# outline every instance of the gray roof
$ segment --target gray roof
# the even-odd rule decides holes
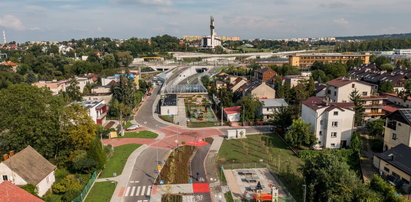
[[[395,120],[406,124],[411,125],[411,109],[409,108],[402,108],[404,109],[400,109],[388,115],[387,116],[388,119]]]
[[[175,94],[166,94],[162,102],[162,106],[177,106],[177,95]]]
[[[260,99],[261,103],[262,101],[263,107],[287,107],[288,105],[288,103],[283,99]]]
[[[52,172],[56,169],[56,166],[52,164],[40,154],[30,146],[27,147],[13,156],[3,162],[4,164],[21,177],[29,184],[37,185],[39,183]]]
[[[411,148],[403,144],[401,144],[394,147],[382,153],[376,154],[377,157],[383,160],[387,163],[408,174],[409,175],[411,175],[411,157],[410,159],[411,153]]]

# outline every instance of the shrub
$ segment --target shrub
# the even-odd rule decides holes
[[[37,196],[38,193],[37,188],[35,185],[31,184],[28,184],[21,187],[21,188],[33,195]]]
[[[376,139],[372,139],[370,143],[371,143],[371,148],[373,152],[383,152],[383,147],[384,143],[382,139],[378,138]]]
[[[63,194],[69,191],[74,190],[81,190],[81,185],[80,180],[79,180],[73,175],[67,175],[62,181],[58,183],[55,183],[52,187],[53,192],[57,194]]]

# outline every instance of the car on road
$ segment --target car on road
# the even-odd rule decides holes
[[[141,127],[140,126],[139,124],[134,124],[125,129],[128,131],[133,130],[135,130]]]

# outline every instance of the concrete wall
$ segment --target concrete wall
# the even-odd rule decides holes
[[[262,83],[262,84],[253,90],[252,90],[251,94],[254,96],[258,98],[273,99],[275,98],[275,90],[264,83]]]
[[[161,106],[161,115],[177,115],[178,113],[178,107],[176,106]]]

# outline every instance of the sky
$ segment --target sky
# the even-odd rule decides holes
[[[181,37],[185,35],[209,35],[209,17],[214,15],[217,35],[232,36],[239,36],[243,39],[263,38],[268,39],[279,39],[301,37],[342,36],[383,34],[394,33],[406,33],[411,32],[411,0],[405,0],[0,0],[0,31],[5,30],[7,35],[7,40],[20,42],[31,41],[59,41],[92,37],[109,37],[119,39],[126,39],[132,37],[145,38],[165,34]]]

